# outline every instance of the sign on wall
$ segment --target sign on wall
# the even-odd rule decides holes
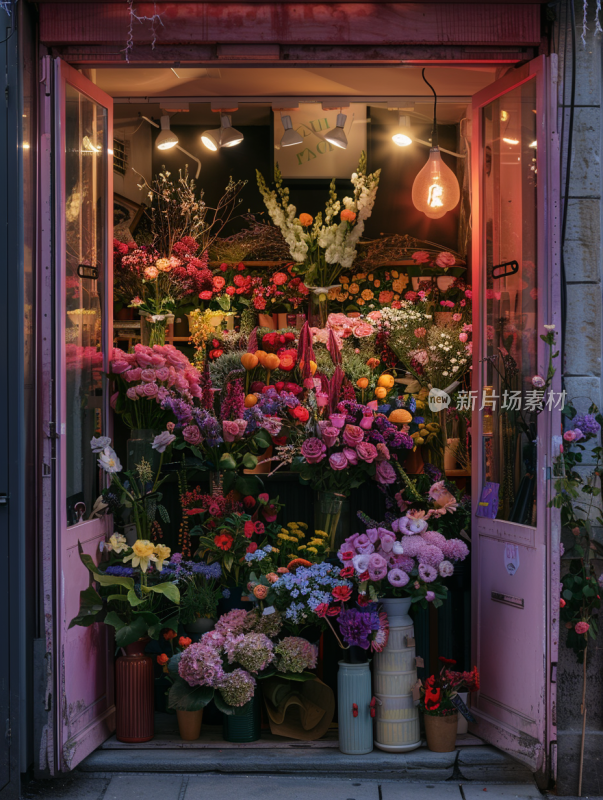
[[[302,144],[285,147],[278,147],[284,132],[283,126],[279,112],[275,112],[274,121],[275,161],[278,163],[284,178],[349,178],[356,168],[361,151],[366,150],[367,134],[367,106],[363,104],[353,104],[341,110],[347,117],[344,129],[349,144],[345,150],[328,143],[324,137],[328,131],[335,128],[339,109],[325,111],[320,103],[301,103],[299,109],[282,112],[290,115],[294,129],[300,134],[303,140]]]

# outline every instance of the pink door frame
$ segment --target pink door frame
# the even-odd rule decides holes
[[[56,579],[54,583],[54,706],[58,717],[55,721],[57,737],[54,749],[54,765],[61,771],[70,770],[109,736],[114,728],[112,636],[104,625],[67,628],[79,607],[79,592],[89,586],[89,574],[79,560],[78,545],[80,541],[85,552],[97,559],[99,542],[105,539],[112,521],[110,517],[103,517],[68,526],[66,505],[67,488],[67,426],[65,322],[66,229],[65,210],[65,97],[67,84],[107,110],[106,153],[106,172],[101,177],[105,182],[105,246],[103,255],[105,296],[102,303],[103,347],[103,371],[107,372],[112,340],[112,292],[107,291],[112,284],[113,174],[112,167],[112,99],[81,74],[58,58],[54,63],[55,118],[54,155],[55,193],[54,197],[55,263],[54,309],[56,390],[54,399],[57,444],[56,455],[56,496],[54,526],[56,531],[54,555]],[[110,411],[106,387],[103,393],[103,431],[110,431]]]
[[[525,694],[529,680],[508,687],[499,675],[484,674],[485,683],[497,690],[489,695],[482,688],[472,708],[479,722],[474,729],[477,734],[531,766],[542,786],[556,773],[555,676],[558,642],[559,553],[560,531],[558,512],[547,507],[552,493],[550,475],[553,456],[553,434],[561,429],[561,414],[558,410],[540,414],[538,423],[537,528],[472,516],[472,658],[479,668],[489,652],[499,644],[497,666],[499,673],[505,670],[503,640],[519,642],[518,630],[525,632],[534,646],[532,661],[525,651],[510,653],[511,659],[525,659],[520,662],[526,676],[534,677],[533,694]],[[543,324],[555,323],[560,332],[559,201],[559,140],[557,134],[556,57],[540,57],[512,71],[473,97],[472,176],[472,214],[474,222],[472,261],[474,367],[472,388],[482,397],[483,371],[479,366],[485,354],[484,244],[482,108],[526,81],[536,80],[537,93],[538,247],[538,334],[544,333]],[[475,406],[472,425],[474,448],[472,476],[472,497],[475,510],[482,487],[482,415]],[[505,542],[519,544],[522,565],[513,577],[505,575],[502,553]],[[492,592],[498,589],[527,597],[524,610],[500,604],[492,613]],[[547,357],[545,344],[538,339],[538,372],[546,375]],[[556,393],[561,391],[561,364],[551,387]],[[492,626],[493,617],[501,624],[497,629]]]

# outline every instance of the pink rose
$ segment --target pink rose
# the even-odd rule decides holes
[[[141,378],[142,371],[140,367],[135,367],[137,368],[132,369],[125,373],[124,373],[123,377],[130,383],[142,380]]]
[[[374,478],[380,485],[390,485],[395,483],[397,478],[395,470],[389,461],[385,460],[381,461],[377,460],[376,465],[376,473]]]
[[[327,406],[329,401],[329,396],[327,392],[317,391],[316,396],[317,408],[323,408]]]
[[[157,401],[158,403],[162,403],[169,395],[169,393],[166,387],[159,387],[157,394]]]
[[[343,453],[347,460],[350,465],[354,465],[358,464],[358,456],[355,450],[350,448],[344,448]]]
[[[376,460],[378,453],[376,448],[373,444],[366,442],[361,442],[356,449],[359,458],[369,464]]]
[[[345,444],[351,447],[357,447],[364,439],[364,432],[359,426],[347,424],[343,431],[343,440]]]
[[[568,430],[563,434],[563,438],[566,442],[570,443],[574,441],[575,441],[576,437],[575,433],[577,433],[573,430]]]
[[[417,251],[410,257],[418,264],[423,264],[428,263],[431,259],[431,255],[426,251]]]
[[[374,545],[366,534],[361,534],[356,536],[355,540],[354,545],[358,553],[362,555],[368,555],[374,553],[375,549]]]
[[[415,328],[414,333],[415,337],[420,338],[421,338],[425,337],[427,332],[425,328],[424,327],[420,327],[416,329]]]
[[[315,437],[310,437],[303,442],[301,449],[301,454],[309,464],[313,464],[318,463],[324,459],[326,452],[326,445],[319,439]]]
[[[111,371],[115,374],[120,374],[130,369],[130,365],[127,361],[123,360],[112,362],[111,367]]]
[[[576,623],[575,628],[576,633],[580,635],[585,633],[589,630],[590,626],[589,624],[583,621],[580,621]]]
[[[169,377],[169,369],[164,366],[157,369],[155,373],[156,380],[162,382],[166,382]]]
[[[144,397],[145,395],[145,387],[146,385],[141,383],[136,386],[135,389],[136,392],[139,397]]]
[[[160,353],[154,352],[151,358],[151,362],[153,367],[157,368],[164,367],[166,363],[165,359]]]
[[[129,387],[126,392],[126,394],[127,398],[133,401],[135,401],[138,399],[138,395],[136,391],[136,387]]]
[[[358,338],[362,338],[370,336],[374,333],[375,329],[368,323],[364,322],[360,322],[353,327],[353,334]]]
[[[148,368],[141,371],[141,378],[145,383],[149,383],[154,381],[156,376],[154,368],[153,370]]]
[[[390,451],[385,443],[379,443],[375,446],[378,452],[377,461],[380,462],[385,461],[389,461],[391,456],[390,455]]]
[[[329,419],[334,427],[340,429],[344,427],[346,419],[346,414],[334,413],[329,416]]]
[[[381,312],[380,310],[376,310],[371,312],[367,315],[367,318],[371,319],[373,321],[378,322],[381,318]]]
[[[247,427],[248,423],[246,420],[242,419],[236,419],[235,422],[237,424],[238,428],[239,436],[238,434],[238,439],[242,438],[243,435]]]
[[[448,252],[441,252],[437,257],[435,261],[436,265],[441,268],[446,269],[454,265],[456,261],[455,257],[452,253]]]
[[[136,353],[138,365],[143,368],[152,367],[153,365],[152,359],[153,353],[150,354],[142,351],[138,351]]]
[[[240,438],[239,431],[239,426],[236,421],[232,421],[224,420],[222,424],[223,426],[223,434],[225,442],[230,443],[235,441]]]
[[[463,343],[467,342],[468,338],[468,334],[464,332],[461,332],[459,335],[459,341]]]
[[[157,396],[158,390],[159,388],[156,383],[152,382],[154,383],[149,383],[143,384],[144,395],[148,397],[153,397]]]
[[[338,471],[345,469],[348,465],[348,461],[343,452],[332,454],[329,458],[329,463],[332,469]]]
[[[471,289],[467,289],[466,291],[465,289],[465,297],[470,300],[472,299],[472,291]]]
[[[197,425],[191,425],[186,426],[183,430],[182,434],[184,439],[188,444],[192,445],[196,445],[201,442],[202,438],[200,430]]]
[[[322,429],[322,437],[323,441],[328,448],[332,447],[336,444],[338,437],[339,433],[339,429],[329,426]]]
[[[453,321],[457,322],[461,321],[462,317],[463,316],[459,313],[455,313],[452,318],[453,320]]]
[[[371,430],[374,420],[374,416],[372,412],[365,412],[359,424],[360,428],[364,430]]]

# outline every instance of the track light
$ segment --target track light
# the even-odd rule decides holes
[[[347,117],[345,114],[339,113],[337,116],[336,125],[335,129],[327,132],[324,136],[326,141],[335,146],[342,149],[346,149],[348,145],[348,141],[344,129],[345,124]]]
[[[222,147],[230,147],[238,145],[244,138],[243,133],[232,127],[230,114],[220,114],[221,124],[219,129],[205,131],[201,137],[203,144],[210,150],[215,151]]]
[[[297,131],[293,129],[291,118],[289,115],[285,115],[281,117],[281,119],[284,128],[284,132],[280,142],[281,147],[283,147],[303,144],[303,138]]]
[[[162,115],[160,119],[161,130],[157,137],[155,144],[159,150],[168,150],[176,146],[179,141],[177,136],[170,130],[170,120],[169,115]]]
[[[399,115],[399,124],[392,134],[392,139],[397,146],[404,147],[409,146],[413,141],[411,133],[410,117],[405,115]]]

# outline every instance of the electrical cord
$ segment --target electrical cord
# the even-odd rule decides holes
[[[434,113],[432,135],[432,148],[438,147],[437,126],[437,96],[436,92],[434,88],[425,77],[425,67],[422,70],[422,78],[432,91],[434,96]]]

